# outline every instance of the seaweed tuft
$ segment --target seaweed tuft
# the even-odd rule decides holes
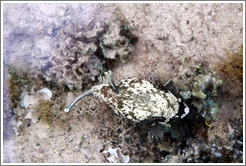
[[[235,84],[238,86],[233,86],[237,88],[236,90],[241,91],[243,90],[243,52],[243,44],[241,44],[236,51],[231,51],[227,49],[226,50],[226,54],[227,58],[219,64],[217,64],[215,65],[215,69],[217,69],[220,74],[226,78],[231,78],[227,80],[229,81],[235,85]],[[233,89],[235,89],[234,87]]]
[[[54,120],[55,118],[56,120],[56,115],[54,114],[52,110],[55,103],[52,101],[45,100],[41,100],[39,104],[36,107],[37,111],[38,110],[37,114],[39,119],[43,121],[44,122],[45,122],[50,125]]]
[[[24,87],[28,87],[29,82],[30,82],[27,74],[25,73],[17,73],[17,71],[13,68],[9,68],[8,71],[10,75],[9,85],[10,93],[11,102],[12,108],[16,108],[19,103],[21,94],[23,90]]]

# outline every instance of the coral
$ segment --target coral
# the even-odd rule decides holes
[[[121,61],[125,63],[125,59],[127,55],[133,51],[133,46],[131,45],[135,43],[137,39],[129,30],[127,26],[123,26],[118,22],[120,21],[115,21],[117,22],[112,22],[109,24],[109,28],[108,32],[104,35],[103,36],[101,40],[100,45],[102,49],[104,57],[110,59],[115,59],[118,57]]]
[[[209,121],[216,118],[219,111],[219,107],[217,99],[219,94],[219,91],[222,85],[222,81],[216,72],[215,72],[210,69],[200,65],[201,66],[195,66],[194,74],[190,80],[190,86],[184,90],[180,91],[181,96],[186,100],[190,100],[191,104],[198,110],[199,114],[203,116],[207,122],[208,121]]]
[[[93,37],[87,39],[87,37],[83,40],[82,32],[80,29],[76,31],[72,28],[75,28],[75,25],[70,25],[62,30],[60,33],[61,38],[56,44],[58,48],[52,52],[50,56],[48,62],[46,59],[45,62],[46,66],[43,66],[39,69],[44,76],[47,81],[51,80],[59,84],[65,84],[71,89],[75,88],[82,89],[84,84],[88,84],[91,82],[95,81],[95,76],[99,76],[99,72],[95,68],[98,64],[102,63],[100,59],[94,55],[96,51],[97,47],[93,42]],[[89,40],[91,40],[91,43],[85,43]],[[98,29],[98,33],[100,32]]]
[[[122,26],[120,22],[108,22],[110,23],[98,22],[93,21],[87,25],[79,25],[72,22],[65,24],[62,28],[58,29],[58,36],[54,43],[52,43],[52,51],[44,55],[38,54],[33,55],[36,62],[34,65],[41,75],[43,75],[47,81],[51,80],[59,84],[65,84],[71,89],[75,88],[79,89],[83,89],[92,85],[96,80],[100,73],[98,70],[97,66],[107,63],[107,60],[120,58],[123,62],[126,55],[130,54],[133,49],[133,44],[136,40],[129,30],[129,29],[124,26]]]
[[[209,143],[198,141],[192,141],[189,146],[189,147],[185,148],[184,153],[182,153],[175,155],[169,155],[162,161],[165,163],[169,163],[175,161],[177,164],[177,162],[188,163],[221,163],[238,162],[242,162],[243,160],[242,155],[242,142],[238,140],[239,141],[234,141],[229,144],[231,145],[225,146],[221,146],[220,144],[214,143]],[[235,148],[233,147],[238,146],[238,144],[241,144],[241,148]]]
[[[216,139],[212,141],[209,141],[205,139],[187,139],[177,146],[178,150],[174,153],[168,154],[162,162],[167,163],[173,162],[178,163],[182,162],[183,163],[226,163],[233,162],[237,163],[239,162],[243,162],[243,120],[236,119],[232,119],[231,122],[230,130],[231,130],[230,134],[227,135],[226,140],[227,141],[221,141],[221,139]]]

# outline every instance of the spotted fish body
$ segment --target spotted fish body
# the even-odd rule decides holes
[[[115,113],[133,121],[134,122],[138,123],[145,120],[150,120],[156,118],[164,118],[166,123],[167,122],[178,113],[179,107],[178,99],[170,92],[164,92],[157,89],[148,81],[142,80],[135,78],[130,78],[123,80],[116,85],[120,93],[115,93],[114,89],[108,84],[103,84],[93,87],[92,90],[93,95],[97,96],[105,101],[115,112]]]

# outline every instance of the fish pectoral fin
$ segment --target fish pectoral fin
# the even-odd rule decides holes
[[[158,122],[158,124],[153,127],[149,130],[148,135],[149,138],[154,141],[158,141],[157,142],[161,140],[165,133],[170,132],[171,126],[172,125],[162,122]]]

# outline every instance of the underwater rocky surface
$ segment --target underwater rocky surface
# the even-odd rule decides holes
[[[4,146],[3,157],[4,163],[105,163],[109,162],[114,163],[151,163],[155,162],[162,163],[206,163],[243,162],[243,93],[242,89],[243,57],[243,4],[238,4],[98,4],[45,4],[3,4],[4,19],[3,44],[3,84],[4,88],[3,109],[4,128],[3,135]],[[172,93],[179,101],[179,111],[177,116],[172,116],[168,122],[157,132],[154,128],[162,118],[140,123],[135,123],[128,118],[119,117],[107,103],[92,96],[88,96],[76,104],[69,113],[63,111],[75,98],[93,87],[101,84],[98,78],[108,71],[112,71],[112,77],[116,84],[129,77],[134,77],[150,82],[157,89],[165,94]],[[126,100],[119,98],[119,105],[129,104],[125,101],[135,101],[142,88],[132,86],[132,91],[136,97],[132,100]],[[139,98],[138,104],[148,105],[151,95],[147,99]],[[158,139],[149,138],[149,133],[158,133]],[[112,99],[108,92],[103,92],[108,99]],[[136,102],[132,102],[132,107],[136,106]],[[175,107],[171,104],[167,101],[170,107]]]

